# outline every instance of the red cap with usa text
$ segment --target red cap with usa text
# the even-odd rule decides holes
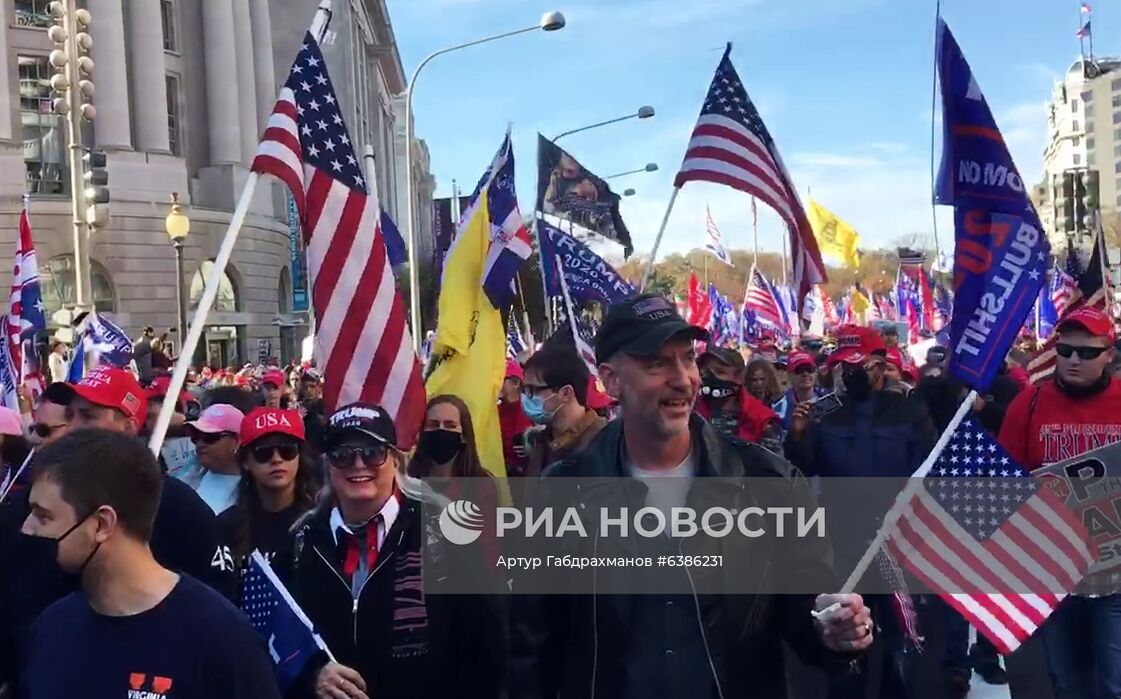
[[[305,430],[303,421],[297,411],[268,408],[256,408],[243,418],[240,429],[239,446],[243,447],[262,437],[272,434],[280,434],[293,437],[301,441],[305,441]]]
[[[1086,306],[1070,313],[1059,323],[1058,331],[1073,327],[1079,327],[1094,336],[1107,338],[1110,342],[1114,342],[1116,338],[1116,332],[1111,318],[1101,310]]]

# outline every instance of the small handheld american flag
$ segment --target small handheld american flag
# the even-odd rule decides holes
[[[1001,653],[1010,653],[1036,631],[1083,576],[1098,555],[1087,531],[1058,497],[1020,466],[971,416],[965,416],[901,515],[885,544],[895,557],[989,638]]]
[[[266,643],[275,667],[275,672],[282,694],[286,693],[303,671],[308,661],[322,650],[333,660],[332,656],[310,621],[291,596],[259,551],[253,551],[244,580],[242,609],[253,627]]]

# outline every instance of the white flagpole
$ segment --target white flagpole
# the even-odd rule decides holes
[[[30,463],[34,455],[34,451],[28,453],[19,469],[14,472],[10,477],[9,480],[4,489],[0,494],[0,503],[3,503],[7,496],[11,491],[19,478],[24,472]]]
[[[533,223],[533,231],[537,241],[540,267],[539,271],[542,287],[542,299],[546,323],[546,336],[550,334],[554,330],[556,325],[554,316],[552,312],[551,303],[546,276],[544,263],[542,240],[540,228],[539,212],[535,212]]]
[[[561,270],[562,261],[560,255],[555,255],[555,262],[558,274],[558,279],[561,287],[563,299],[574,338],[574,343],[580,340],[579,330],[572,302],[565,279]]]
[[[249,209],[254,191],[259,179],[259,173],[250,172],[236,206],[216,257],[204,291],[187,335],[183,342],[167,392],[149,441],[149,449],[158,457],[174,412],[177,397],[181,391],[196,348],[199,342],[210,311],[215,301],[221,281]],[[331,12],[331,0],[321,0],[310,29],[311,34],[321,38],[326,29]]]
[[[671,213],[678,195],[680,191],[680,187],[675,187],[667,204],[667,207],[654,242],[653,248],[650,254],[650,258],[646,266],[639,288],[640,293],[644,291],[647,284],[652,273],[658,250]]]
[[[971,409],[978,394],[976,390],[971,390],[962,402],[930,453],[914,474],[909,478],[906,486],[897,496],[890,510],[886,513],[879,531],[841,588],[840,593],[851,593],[865,573],[886,540],[894,531],[899,520],[915,495],[923,485],[923,481],[950,440],[954,432]]]

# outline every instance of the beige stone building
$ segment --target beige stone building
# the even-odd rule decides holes
[[[176,326],[175,256],[164,226],[171,192],[179,192],[192,226],[185,245],[184,283],[192,310],[225,231],[277,93],[318,4],[317,0],[80,0],[92,15],[96,120],[85,131],[85,143],[108,152],[110,221],[90,237],[93,304],[132,333],[149,324],[161,330]],[[73,230],[70,217],[64,124],[51,111],[48,0],[0,0],[0,193],[0,261],[12,256],[22,193],[31,193],[31,214],[47,311],[53,313],[74,304]],[[280,183],[265,177],[258,188],[205,333],[206,360],[219,365],[255,360],[261,350],[286,360],[297,356],[308,327],[308,314],[293,306],[288,208]],[[406,82],[384,0],[335,0],[330,32],[323,50],[359,156],[365,143],[374,147],[378,185],[384,209],[404,226],[403,130],[393,107]],[[416,140],[417,211],[430,215],[434,182],[427,171],[427,147]]]

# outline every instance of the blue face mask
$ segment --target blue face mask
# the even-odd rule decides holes
[[[523,393],[521,396],[521,402],[523,411],[530,421],[538,425],[543,425],[548,424],[557,411],[547,412],[544,405],[545,398],[538,396],[533,396]]]

